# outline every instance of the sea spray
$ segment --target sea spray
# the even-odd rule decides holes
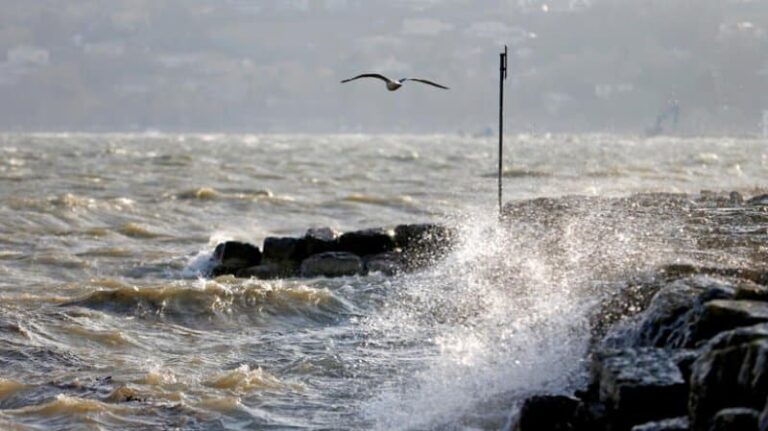
[[[645,228],[660,235],[670,226],[653,226],[652,219],[628,218],[623,211],[603,208],[586,199],[558,216],[545,220],[533,209],[525,214],[499,221],[495,214],[473,214],[459,224],[460,244],[447,259],[429,271],[406,277],[398,294],[393,296],[380,313],[369,318],[366,325],[376,339],[388,339],[399,333],[399,342],[384,347],[398,350],[388,355],[399,363],[395,367],[396,376],[363,406],[364,413],[377,429],[425,429],[460,424],[485,428],[501,426],[518,397],[538,391],[566,391],[582,374],[590,334],[589,317],[607,285],[600,281],[634,272],[654,264],[661,254],[642,234]],[[509,407],[494,417],[472,417],[476,413],[503,399]]]

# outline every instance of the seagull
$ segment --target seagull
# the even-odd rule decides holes
[[[413,81],[422,83],[443,89],[448,90],[449,88],[447,87],[428,80],[419,78],[403,78],[396,81],[389,78],[380,74],[374,73],[366,73],[347,79],[341,81],[341,83],[349,82],[357,79],[364,78],[376,78],[385,81],[387,89],[390,91],[395,91],[402,87],[403,83],[407,81]]]

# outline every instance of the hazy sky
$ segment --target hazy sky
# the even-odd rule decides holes
[[[498,91],[498,54],[505,43],[510,47],[507,121],[511,130],[554,131],[614,131],[639,133],[654,123],[671,98],[680,101],[679,131],[693,133],[755,133],[763,110],[768,108],[768,7],[767,0],[519,0],[491,1],[465,0],[133,0],[2,0],[0,19],[0,130],[135,130],[289,132],[455,132],[480,133],[495,128]],[[391,94],[377,81],[359,81],[342,85],[338,81],[361,72],[380,72],[398,78],[408,76],[432,78],[451,87],[450,92],[415,84]],[[671,120],[662,125],[671,130]]]

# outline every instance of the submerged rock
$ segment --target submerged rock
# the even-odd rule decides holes
[[[305,277],[316,277],[321,276],[330,277],[349,276],[363,273],[363,264],[361,258],[354,254],[345,252],[327,252],[314,255],[303,261],[300,268],[300,274]]]

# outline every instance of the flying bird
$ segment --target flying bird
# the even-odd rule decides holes
[[[390,91],[396,91],[407,81],[414,81],[429,85],[446,90],[450,88],[428,80],[419,78],[403,78],[396,81],[380,74],[372,73],[366,73],[347,79],[341,81],[341,84],[362,78],[376,78],[385,81],[387,89]]]

